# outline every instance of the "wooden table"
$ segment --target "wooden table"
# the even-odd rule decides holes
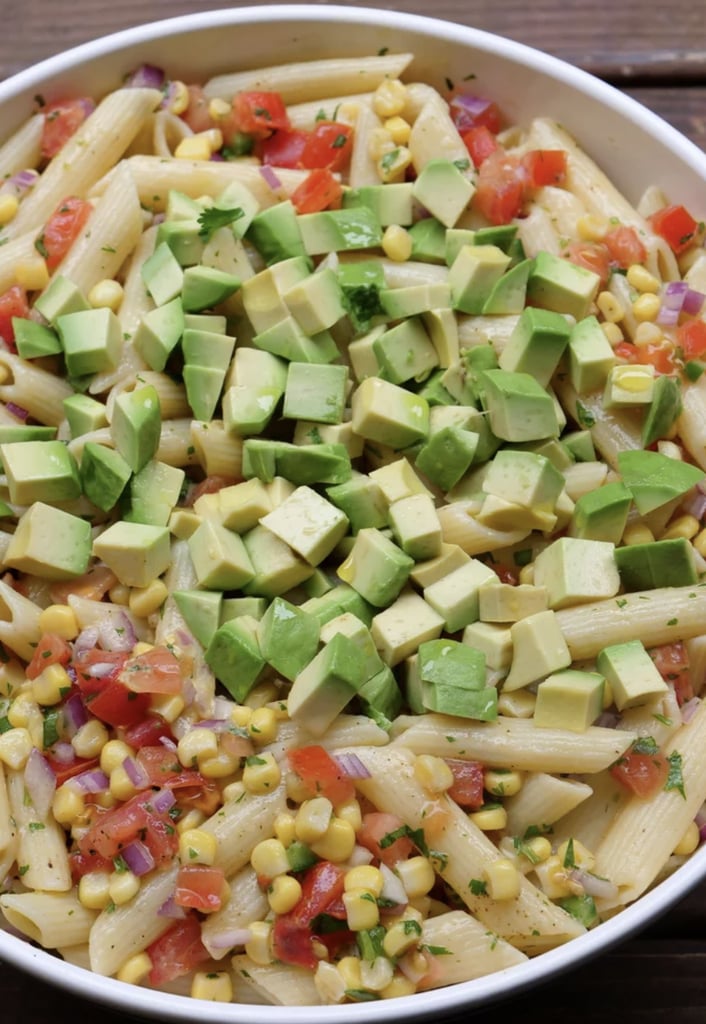
[[[700,0],[497,0],[494,4],[482,0],[393,0],[380,6],[436,16],[490,31],[542,49],[605,78],[654,110],[706,150],[706,1]],[[570,1020],[574,1024],[689,1024],[704,1021],[706,1012],[706,883],[638,938],[556,980],[474,1016],[480,1022],[495,1021],[500,1014],[531,1024]],[[125,0],[99,5],[93,0],[2,0],[3,30],[0,36],[0,79],[72,45],[133,25],[222,6],[207,0]],[[104,1024],[124,1024],[127,1017],[76,998],[5,966],[2,972],[2,1018],[9,1024],[68,1023],[87,1014],[99,1013]],[[459,1024],[470,1015],[461,1013],[439,1024]]]

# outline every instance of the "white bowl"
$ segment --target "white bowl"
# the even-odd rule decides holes
[[[254,7],[201,13],[149,24],[90,42],[47,60],[0,84],[0,140],[32,113],[37,93],[50,100],[66,92],[98,95],[115,87],[125,73],[148,61],[185,80],[197,80],[235,68],[265,66],[293,59],[374,54],[382,48],[415,52],[414,75],[442,87],[445,80],[458,81],[473,73],[475,90],[496,99],[510,122],[521,122],[536,114],[550,115],[565,126],[631,201],[636,202],[648,185],[659,184],[671,201],[683,203],[694,215],[706,219],[706,155],[666,123],[633,100],[578,69],[528,47],[473,28],[399,12],[350,7],[294,5]],[[506,998],[609,950],[674,905],[706,877],[706,846],[675,873],[620,914],[572,942],[512,968],[474,981],[390,1001],[319,1007],[279,1007],[199,1002],[97,976],[70,964],[60,964],[54,956],[0,930],[0,958],[53,984],[128,1012],[170,1020],[258,1024],[344,1024],[444,1016]]]

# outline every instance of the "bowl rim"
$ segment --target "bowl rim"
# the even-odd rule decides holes
[[[342,1024],[355,1020],[356,1024],[447,1015],[459,1010],[476,1008],[512,998],[519,991],[544,984],[559,973],[576,969],[622,942],[666,912],[706,878],[706,845],[671,875],[617,915],[576,939],[517,965],[477,979],[389,1001],[323,1006],[279,1006],[199,1001],[197,1012],[192,998],[127,984],[91,972],[0,929],[0,958],[54,986],[119,1010],[165,1020],[190,1021],[195,1013],[208,1024],[286,1024]],[[355,6],[275,3],[263,5],[213,9],[148,22],[89,40],[15,73],[0,83],[0,106],[79,65],[169,37],[244,23],[270,23],[274,21],[355,23],[383,28],[398,28],[402,21],[411,31],[456,43],[460,41],[552,77],[616,111],[671,147],[676,162],[682,161],[706,181],[706,154],[665,120],[624,92],[562,59],[502,35],[445,19],[369,6]]]

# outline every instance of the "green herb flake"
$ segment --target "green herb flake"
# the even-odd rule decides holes
[[[43,258],[48,259],[49,253],[46,247],[44,239],[44,235],[42,234],[35,240],[34,245],[35,248]]]
[[[30,866],[29,864],[25,864],[20,866],[19,865],[18,872],[19,876],[21,877],[25,875],[29,870]]]
[[[628,600],[623,598],[621,599],[616,599],[616,604],[618,608],[625,608],[628,604]]]
[[[633,744],[631,749],[633,753],[653,756],[659,753],[659,747],[655,740],[652,736],[645,736],[637,739]]]
[[[676,790],[680,793],[683,799],[686,799],[685,788],[682,769],[682,755],[677,751],[673,751],[667,758],[669,766],[668,776],[664,786],[664,791]]]
[[[576,866],[574,846],[574,839],[569,837],[563,862],[563,867],[569,869],[574,869]]]
[[[29,822],[28,827],[30,832],[36,832],[45,830],[46,827],[44,823],[40,822]]]
[[[335,149],[341,148],[345,146],[348,140],[348,135],[344,133],[340,133],[334,140],[330,146]]]
[[[399,148],[395,148],[383,156],[380,162],[380,166],[385,173],[390,172],[394,166],[400,154]]]
[[[376,1001],[381,998],[378,993],[362,989],[345,989],[345,996],[353,1002],[359,1002]]]
[[[667,621],[667,625],[670,626],[676,625],[678,624],[678,620],[677,618],[673,618]]]
[[[451,951],[445,947],[427,944],[422,944],[419,948],[424,951],[436,956],[447,955],[451,955]]]
[[[405,935],[422,935],[422,930],[420,924],[415,920],[410,918],[403,921],[402,923],[403,927],[403,931]]]
[[[469,883],[469,888],[473,896],[482,896],[487,895],[487,884],[484,880],[476,878],[472,878]]]
[[[576,414],[579,425],[584,429],[590,429],[595,423],[595,417],[580,401],[576,401]]]
[[[198,218],[198,222],[200,226],[199,233],[199,237],[208,240],[212,236],[215,231],[236,221],[244,216],[244,210],[240,207],[224,209],[214,206],[202,211]]]

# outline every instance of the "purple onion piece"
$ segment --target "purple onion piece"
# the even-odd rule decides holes
[[[133,757],[126,757],[121,764],[133,786],[138,790],[146,788],[149,784],[149,779],[147,773],[140,763],[136,761]]]
[[[689,315],[697,315],[702,309],[706,297],[703,293],[689,288],[685,294],[682,308],[683,312]]]
[[[88,714],[82,699],[78,693],[73,693],[67,699],[63,707],[63,715],[64,725],[67,733],[71,738],[88,719]]]
[[[145,844],[139,840],[135,840],[122,850],[122,856],[132,873],[139,877],[151,871],[155,866],[154,858],[152,854]]]
[[[276,191],[282,187],[282,182],[271,166],[264,164],[258,168],[261,175],[271,190]]]
[[[124,82],[124,87],[136,87],[161,89],[165,81],[165,75],[163,69],[146,63],[136,69]]]
[[[122,612],[115,616],[109,616],[101,622],[98,628],[100,642],[103,649],[112,652],[118,652],[131,651],[135,645],[137,639],[134,627],[130,619],[125,613]]]
[[[694,493],[684,502],[683,508],[684,512],[695,517],[696,519],[701,520],[706,512],[706,495],[700,489],[695,489]]]
[[[26,421],[29,415],[28,410],[10,401],[9,400],[6,404],[7,411],[17,418],[23,421]]]
[[[356,754],[348,752],[335,755],[334,759],[345,776],[351,779],[363,779],[371,777],[371,773]]]
[[[75,755],[72,745],[69,743],[60,741],[53,745],[51,749],[53,759],[61,764],[69,764],[73,762]]]
[[[657,323],[662,326],[674,326],[679,322],[680,310],[678,309],[673,309],[663,305],[660,309],[657,318]]]
[[[107,775],[99,769],[93,769],[81,773],[73,777],[71,781],[81,789],[88,793],[101,793],[108,789],[110,781]]]
[[[186,917],[186,910],[176,903],[174,896],[170,896],[160,907],[157,911],[158,916],[164,917],[176,920],[182,919]]]
[[[79,657],[83,654],[93,649],[97,646],[99,637],[99,630],[97,626],[87,626],[79,634],[74,643],[74,654]]]
[[[157,813],[167,813],[176,801],[173,791],[167,788],[163,788],[155,793],[150,802]]]

